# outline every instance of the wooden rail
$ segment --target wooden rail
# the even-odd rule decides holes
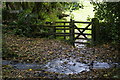
[[[66,41],[68,37],[69,39],[69,40],[73,46],[75,44],[73,43],[88,44],[96,44],[99,40],[100,34],[99,36],[100,32],[100,29],[99,22],[97,18],[94,18],[90,21],[92,22],[85,22],[75,21],[71,19],[70,21],[67,21],[63,22],[65,21],[53,22],[46,22],[46,24],[44,25],[29,25],[32,27],[36,27],[34,26],[43,28],[46,27],[47,27],[53,30],[53,31],[49,33],[45,33],[45,35],[53,35],[55,39],[57,36],[63,36]],[[85,28],[81,28],[76,25],[76,23],[83,24],[88,24]],[[86,40],[89,42],[76,42],[77,39],[82,40]],[[4,27],[2,28],[11,29],[9,28],[13,29],[16,27],[14,26],[12,27]],[[84,32],[87,30],[91,30],[91,33],[89,34]],[[91,38],[88,38],[88,36],[91,36]],[[74,31],[77,30],[77,32]],[[60,31],[62,32],[57,32]],[[82,36],[84,37],[79,37]],[[61,23],[63,24],[60,24]]]
[[[45,24],[44,27],[49,27],[50,29],[50,27],[54,29],[54,32],[52,33],[48,33],[48,35],[54,35],[55,39],[57,36],[63,36],[65,40],[67,36],[68,38],[69,36],[69,39],[72,45],[74,45],[74,43],[87,44],[95,44],[97,40],[98,42],[99,38],[99,24],[98,26],[99,22],[96,18],[93,18],[91,22],[85,22],[75,21],[71,19],[70,21],[64,21],[66,22],[61,21],[57,22],[46,22],[46,26]],[[79,28],[79,27],[75,25],[75,23],[85,24],[89,24],[84,28]],[[77,42],[74,40],[78,40],[76,39],[85,40],[90,41],[88,42]],[[87,30],[91,30],[92,33],[88,34],[89,33],[83,33]],[[61,31],[62,32],[57,32],[57,30]],[[88,36],[91,36],[91,38],[86,37]],[[57,23],[63,23],[61,25]],[[75,30],[78,30],[78,32],[75,32]],[[82,35],[84,37],[79,37]],[[89,43],[90,42],[92,43]]]

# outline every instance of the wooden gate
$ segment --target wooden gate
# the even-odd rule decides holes
[[[45,24],[44,27],[50,27],[54,30],[53,33],[48,33],[49,35],[53,35],[54,37],[55,38],[59,36],[64,36],[62,37],[66,40],[68,39],[71,43],[73,46],[75,43],[84,44],[94,44],[96,42],[99,32],[99,27],[98,25],[99,21],[95,18],[93,18],[91,22],[85,22],[75,21],[71,19],[72,20],[68,21],[63,22],[65,21],[53,22],[46,22],[46,26]],[[76,24],[76,23],[83,24],[87,24],[87,26],[83,28],[79,28]],[[90,33],[83,33],[87,30],[89,30],[92,32]],[[86,40],[86,42],[78,42],[82,40]],[[79,37],[82,35],[84,37]],[[91,38],[87,37],[90,36],[91,36]],[[77,30],[78,32],[75,31]],[[79,41],[76,41],[77,40]]]

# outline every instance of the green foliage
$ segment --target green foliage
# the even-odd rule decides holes
[[[120,38],[119,33],[120,35],[120,30],[119,32],[120,26],[119,28],[120,22],[120,9],[119,11],[120,7],[120,2],[107,2],[99,3],[93,2],[95,14],[95,17],[99,19],[101,23],[100,22],[101,34],[101,39],[104,43],[105,41],[108,42],[109,41],[115,43],[119,42]]]
[[[30,34],[31,29],[30,25],[33,23],[34,24],[33,20],[34,22],[34,19],[35,15],[30,14],[30,10],[26,10],[24,11],[18,15],[17,28],[14,29],[14,33],[18,35],[23,35],[28,36],[28,34]]]
[[[74,11],[72,10],[77,10],[84,7],[83,6],[83,5],[79,3],[75,2],[69,2],[71,3],[67,2],[64,2],[60,4],[64,5],[65,9],[65,10]]]
[[[49,37],[46,34],[54,31],[53,30],[52,28],[44,28],[40,25],[44,25],[47,21],[51,22],[64,20],[63,17],[66,17],[70,15],[63,15],[63,13],[65,10],[69,10],[70,12],[74,10],[76,10],[80,8],[81,8],[81,4],[77,3],[73,2],[75,3],[61,2],[31,2],[27,3],[29,2],[15,3],[10,3],[6,2],[5,4],[4,2],[3,13],[6,13],[10,15],[12,15],[7,12],[7,10],[21,10],[21,12],[14,16],[18,16],[17,17],[15,21],[10,23],[10,24],[15,25],[16,25],[16,28],[14,28],[13,33],[17,35],[25,36],[30,37],[36,36],[36,34],[39,34],[40,37]],[[4,21],[5,19],[9,20],[13,18],[13,16],[11,17],[3,15],[4,17]],[[61,15],[61,19],[60,17]],[[39,28],[38,26],[39,24]]]
[[[17,18],[17,14],[15,13],[11,13],[13,14],[9,13],[9,11],[5,8],[3,9],[2,10],[2,18],[3,22],[5,20],[13,21],[11,20],[16,20]]]
[[[120,2],[106,2],[102,3],[94,3],[95,7],[94,6],[95,13],[95,17],[99,18],[99,20],[106,22],[118,22],[120,18],[119,19],[120,13],[119,15],[120,10],[119,12],[120,5],[119,7],[120,3]]]

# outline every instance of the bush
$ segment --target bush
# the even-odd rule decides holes
[[[104,23],[106,22],[102,23],[104,22],[100,23],[100,36],[101,34],[100,38],[101,42],[107,43],[108,42],[116,43],[120,40],[119,37],[119,30],[118,32],[119,28],[117,23]]]
[[[38,37],[36,36],[43,37],[49,37],[45,34],[48,33],[48,30],[50,33],[51,29],[49,28],[44,28],[42,25],[44,22],[41,21],[41,22],[36,18],[39,17],[35,14],[31,13],[32,12],[28,9],[29,10],[24,10],[23,12],[19,14],[18,19],[18,21],[16,21],[17,26],[18,27],[14,28],[13,33],[16,35],[24,36],[29,37]]]

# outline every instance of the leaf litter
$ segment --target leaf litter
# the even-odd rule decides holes
[[[81,49],[79,48],[75,48],[72,46],[62,41],[50,39],[42,38],[33,38],[21,37],[13,35],[8,35],[8,34],[3,36],[3,41],[4,45],[2,46],[6,46],[6,48],[12,52],[18,55],[18,57],[11,58],[7,57],[3,58],[7,60],[18,61],[22,63],[32,63],[45,64],[55,59],[59,59],[60,58],[64,59],[71,58],[77,58],[77,61],[84,63],[88,63],[94,61],[105,62],[112,63],[114,62],[119,63],[119,50],[118,50],[113,47],[112,49],[110,45],[106,44],[98,46]],[[102,77],[108,78],[110,77],[114,78],[115,77],[120,78],[120,76],[118,73],[120,72],[119,68],[101,69],[93,69],[87,72],[83,72],[71,75],[72,74],[67,75],[65,74],[52,72],[46,71],[41,68],[42,69],[33,69],[21,70],[12,68],[8,66],[7,65],[7,70],[5,65],[4,67],[3,65],[3,77],[26,77],[24,78],[31,77],[49,78],[95,78]]]

